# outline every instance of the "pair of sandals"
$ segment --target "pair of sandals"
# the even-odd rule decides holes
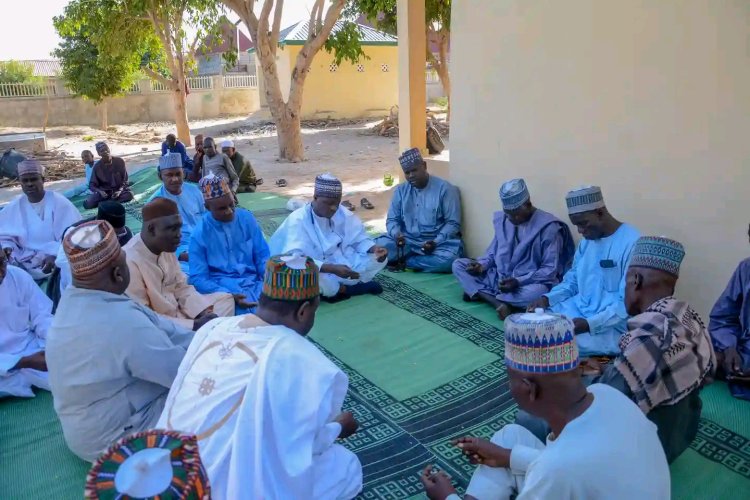
[[[366,198],[362,198],[360,201],[360,206],[365,209],[370,210],[374,209],[376,207]],[[341,203],[341,205],[351,211],[355,211],[356,208],[350,201],[346,200]]]

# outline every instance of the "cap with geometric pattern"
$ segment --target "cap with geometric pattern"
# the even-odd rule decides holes
[[[634,246],[631,256],[629,266],[634,267],[640,267],[660,270],[678,277],[681,263],[685,255],[685,251],[682,244],[674,240],[661,236],[645,236],[639,238]]]
[[[218,176],[211,174],[202,178],[199,183],[199,187],[203,194],[204,200],[208,200],[218,198],[232,193],[226,179],[222,176]]]
[[[314,188],[314,194],[316,197],[331,198],[338,198],[342,196],[342,185],[341,181],[330,173],[326,173],[316,176]]]
[[[33,174],[44,175],[44,166],[36,159],[31,158],[21,161],[19,164],[18,162],[17,171],[19,179],[22,175]]]
[[[183,167],[182,157],[180,153],[175,153],[169,152],[159,158],[159,162],[158,171],[181,168]]]
[[[121,439],[111,446],[94,464],[87,475],[84,496],[87,500],[109,500],[133,498],[145,499],[178,500],[207,500],[211,498],[210,487],[207,473],[201,461],[196,437],[174,431],[158,430],[148,430]]]
[[[575,370],[579,363],[579,355],[574,333],[574,326],[571,320],[561,315],[546,312],[542,309],[537,309],[532,313],[513,314],[506,319],[504,324],[505,330],[505,360],[507,366],[521,372],[536,373],[560,373]]]
[[[93,220],[74,227],[65,235],[63,242],[64,251],[68,259],[73,277],[81,279],[94,275],[104,269],[119,257],[121,249],[115,230],[109,222],[102,220]]]
[[[501,187],[499,193],[504,210],[515,210],[519,208],[530,199],[529,191],[524,180],[520,178],[505,182]]]
[[[319,270],[313,259],[300,254],[280,255],[270,257],[266,264],[262,293],[269,298],[276,300],[289,301],[301,301],[313,299],[319,295]]]
[[[566,198],[566,202],[569,214],[571,215],[596,210],[605,207],[602,191],[599,186],[583,186],[567,193]]]
[[[424,160],[419,149],[417,148],[411,148],[411,149],[404,151],[399,158],[400,166],[404,169],[416,167],[424,164]]]

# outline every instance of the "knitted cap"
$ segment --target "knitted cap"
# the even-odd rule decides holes
[[[262,293],[268,297],[276,300],[295,301],[310,300],[319,295],[319,271],[314,261],[310,258],[299,254],[293,255],[282,255],[270,257],[266,264]]]
[[[178,205],[173,201],[167,198],[157,197],[142,207],[142,217],[144,223],[157,218],[178,215],[179,215]]]
[[[112,200],[104,200],[99,203],[96,219],[99,220],[103,220],[109,222],[115,229],[119,229],[125,226],[126,222],[126,212],[124,206],[119,202]]]
[[[20,178],[22,175],[33,174],[44,175],[44,166],[37,160],[32,158],[21,161],[17,166],[18,177]]]
[[[521,207],[530,197],[525,181],[519,178],[508,181],[501,186],[499,194],[501,199],[504,210],[515,210]]]
[[[596,210],[605,207],[602,191],[599,186],[583,186],[567,193],[566,198],[566,202],[569,215]]]
[[[685,255],[685,251],[682,244],[674,240],[660,236],[645,236],[638,239],[633,249],[629,265],[633,267],[639,267],[650,268],[666,272],[678,277],[681,263]]]
[[[333,198],[338,198],[342,196],[342,185],[341,181],[330,173],[326,173],[317,176],[315,180],[314,194],[316,197]]]
[[[402,153],[399,159],[400,164],[403,170],[405,169],[422,165],[424,161],[420,151],[418,148],[412,148]]]
[[[208,200],[223,197],[221,196],[232,194],[228,183],[223,176],[217,176],[210,174],[207,176],[202,178],[199,183],[199,187],[203,194],[204,200]]]
[[[159,158],[159,163],[158,170],[160,171],[169,169],[182,168],[183,166],[182,157],[180,153],[173,153],[169,152]]]
[[[574,325],[570,320],[560,315],[545,312],[540,308],[533,313],[514,314],[506,318],[504,325],[505,329],[505,358],[507,366],[519,371],[531,373],[561,373],[575,369],[578,365],[579,360],[578,349],[574,334]]]
[[[96,220],[84,223],[72,228],[66,234],[63,241],[64,250],[70,265],[72,275],[77,278],[85,278],[100,272],[117,259],[121,251],[120,245],[114,229],[110,223],[102,220]]]
[[[207,500],[211,497],[208,476],[202,464],[196,437],[174,431],[158,430],[149,430],[120,439],[94,463],[87,476],[84,497],[88,500],[100,500],[120,498],[140,498],[144,499],[163,498],[178,498],[186,500]]]

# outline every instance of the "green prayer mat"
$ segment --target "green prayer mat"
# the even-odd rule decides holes
[[[465,303],[458,285],[450,275],[384,272],[377,278],[384,288],[382,296],[357,297],[335,304],[321,304],[311,338],[350,378],[350,390],[344,407],[354,412],[361,425],[359,432],[343,443],[357,453],[363,465],[365,484],[361,499],[396,499],[422,496],[418,473],[425,464],[432,463],[449,472],[461,490],[466,486],[474,468],[448,443],[452,438],[467,434],[488,437],[503,425],[513,421],[516,409],[509,392],[503,360],[502,328],[492,308],[480,303]],[[41,391],[31,400],[11,399],[0,401],[0,499],[33,498],[81,499],[87,465],[69,452],[65,446],[49,393]],[[724,383],[715,383],[703,391],[703,418],[697,440],[671,467],[673,499],[736,498],[744,491],[750,491],[750,403],[731,398]],[[285,217],[285,199],[264,193],[240,194],[241,205],[252,210],[268,237]],[[152,170],[133,175],[136,204],[144,202],[157,186]],[[141,226],[130,207],[128,224],[135,232]]]

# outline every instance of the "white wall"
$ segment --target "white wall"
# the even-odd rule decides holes
[[[636,225],[644,234],[662,234],[680,240],[687,248],[679,291],[705,318],[739,260],[750,254],[747,237],[750,182],[750,2],[742,0],[535,0],[456,0],[453,5],[452,34],[452,68],[451,179],[461,187],[469,251],[475,254],[491,239],[491,213],[498,208],[497,187],[505,179],[522,176],[527,180],[535,204],[566,219],[564,195],[571,188],[581,184],[601,184],[609,210],[620,219]]]

